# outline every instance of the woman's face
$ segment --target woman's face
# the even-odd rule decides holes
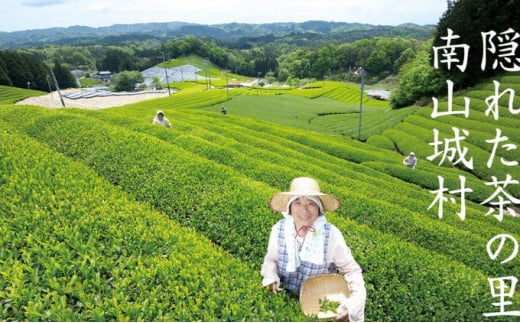
[[[318,217],[319,215],[319,207],[316,203],[304,196],[302,196],[293,202],[290,207],[290,212],[294,219],[297,229],[298,229],[302,226],[311,226]]]

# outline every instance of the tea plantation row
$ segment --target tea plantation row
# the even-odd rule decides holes
[[[318,151],[304,148],[303,153],[294,154],[295,142],[287,142],[281,136],[270,138],[266,129],[260,133],[254,133],[248,123],[246,127],[236,126],[248,122],[244,120],[227,122],[229,118],[216,117],[205,123],[199,113],[195,115],[176,112],[180,129],[191,118],[191,130],[182,129],[177,132],[173,129],[169,139],[165,133],[161,138],[220,162],[240,171],[248,177],[263,181],[282,189],[286,186],[291,177],[304,173],[317,176],[340,188],[332,188],[338,196],[344,195],[349,207],[354,208],[356,204],[375,199],[383,200],[399,206],[395,211],[397,215],[403,207],[416,212],[425,213],[432,194],[419,190],[415,187],[406,188],[401,181],[396,181],[389,177],[377,179],[383,175],[333,157],[322,154]],[[467,252],[472,249],[478,249],[477,254],[482,255],[477,243],[462,232],[447,234],[442,230],[444,223],[439,224],[435,215],[431,225],[442,245],[437,245],[428,239],[419,239],[419,244],[423,241],[428,248],[438,247],[438,250],[453,250],[461,254],[453,256],[457,259],[467,259],[469,263],[475,263],[475,259],[482,259],[482,256],[472,256]],[[468,212],[470,215],[465,223],[453,218],[446,220],[464,231],[471,231],[478,235],[487,236],[512,228],[520,229],[517,222],[500,223],[493,218],[485,218],[483,209],[476,206],[477,210]],[[399,222],[394,226],[397,235],[413,239],[417,238],[416,230],[427,230],[423,220],[407,220],[401,216],[386,216],[391,221]],[[378,221],[374,221],[369,217],[360,217],[359,221],[364,221],[373,225],[384,227],[385,219],[377,212],[372,212],[374,216],[379,217]],[[374,153],[371,159],[384,160],[385,156]],[[352,217],[358,214],[350,209],[346,213]],[[348,144],[344,144],[342,150],[353,150]],[[396,184],[401,186],[400,192],[395,191]],[[337,192],[348,188],[347,192],[342,194]],[[446,248],[447,240],[454,244]],[[202,137],[208,140],[201,140],[194,136]],[[369,178],[363,173],[372,173]],[[311,141],[313,135],[306,134]],[[402,171],[410,172],[401,166]],[[276,127],[273,132],[280,133]],[[411,229],[415,234],[409,234]],[[330,162],[326,163],[327,158]]]
[[[0,136],[0,207],[2,218],[0,225],[0,320],[5,321],[256,321],[302,320],[303,316],[296,303],[284,297],[272,298],[258,287],[259,274],[214,245],[207,239],[146,205],[135,202],[128,195],[109,183],[83,164],[71,160],[26,135],[18,133],[1,121],[2,130]]]
[[[267,210],[268,197],[274,192],[286,188],[291,177],[303,173],[317,177],[323,184],[323,188],[337,194],[344,203],[343,211],[329,218],[343,231],[357,258],[364,269],[370,297],[367,306],[367,320],[480,320],[483,312],[492,310],[486,277],[505,269],[491,265],[485,254],[484,246],[473,246],[459,236],[465,237],[476,245],[482,244],[494,233],[502,230],[500,226],[475,219],[475,231],[480,227],[484,232],[465,232],[464,227],[453,221],[445,224],[414,211],[420,204],[404,210],[388,201],[395,198],[385,189],[380,189],[389,195],[381,200],[364,194],[376,191],[374,184],[368,184],[363,191],[362,178],[352,181],[354,187],[350,188],[349,176],[355,178],[348,168],[361,169],[367,173],[366,183],[377,181],[378,173],[369,168],[344,163],[345,173],[328,171],[329,166],[342,162],[335,157],[321,167],[318,160],[309,160],[299,165],[302,155],[326,157],[326,152],[293,141],[287,145],[270,145],[280,151],[279,156],[296,154],[289,160],[276,164],[276,154],[267,161],[268,152],[252,150],[256,143],[238,145],[244,137],[226,132],[233,120],[220,123],[214,117],[202,114],[180,113],[186,120],[172,129],[152,127],[147,118],[137,122],[131,115],[143,112],[142,108],[135,106],[103,112],[71,111],[66,110],[54,111],[25,107],[7,108],[0,113],[2,118],[58,151],[84,163],[113,184],[118,185],[132,197],[156,208],[181,225],[192,227],[249,265],[248,279],[254,281],[264,254],[270,227],[280,216]],[[235,155],[238,151],[230,146],[235,145],[243,151],[236,163],[229,166],[208,160],[211,154],[218,156],[218,145],[222,154]],[[283,129],[252,122],[243,128],[260,127],[267,137],[273,135],[264,129],[272,127],[272,134]],[[342,148],[362,149],[354,142]],[[300,133],[294,133],[294,139],[307,140]],[[414,196],[417,187],[405,190]],[[299,147],[296,151],[284,150],[284,147]],[[157,102],[147,108],[149,112],[157,107]],[[209,124],[214,124],[217,128],[211,134]],[[27,117],[22,119],[18,118],[22,110]],[[280,135],[278,141],[291,140]],[[363,152],[360,158],[366,154],[374,158],[371,152]],[[290,316],[276,320],[294,320]],[[401,229],[408,231],[399,238]],[[210,137],[217,138],[215,142],[207,141]],[[135,131],[127,129],[132,123]],[[403,181],[394,184],[407,186]],[[249,159],[257,154],[262,157]],[[461,310],[461,303],[468,305]],[[254,282],[259,289],[259,280]],[[298,149],[307,150],[299,154]],[[259,146],[266,144],[259,140]]]
[[[520,162],[519,154],[520,144],[520,122],[518,106],[520,102],[520,73],[509,73],[480,84],[475,88],[454,95],[452,107],[452,111],[465,111],[465,98],[469,99],[469,118],[459,114],[431,118],[432,108],[422,108],[413,115],[407,117],[403,123],[392,129],[387,130],[382,134],[389,138],[400,151],[414,151],[422,160],[434,153],[431,143],[435,140],[432,129],[437,129],[439,133],[439,140],[451,139],[455,137],[453,128],[458,128],[464,138],[461,142],[461,146],[467,148],[466,161],[473,157],[473,170],[468,170],[460,162],[457,167],[463,169],[476,176],[482,181],[492,181],[492,176],[496,176],[499,180],[504,180],[509,173],[515,181],[520,178],[520,171],[518,166],[507,166],[501,162],[501,158],[507,162]],[[499,95],[497,111],[498,117],[494,118],[488,105],[493,97]],[[499,134],[507,139],[497,145],[491,167],[487,164],[493,154],[493,141]],[[509,185],[506,190],[516,197],[520,196],[520,185]],[[445,111],[449,110],[447,98],[439,98],[439,111]],[[452,163],[446,160],[442,166],[451,167]],[[431,162],[437,164],[442,161],[438,157]],[[495,80],[501,86],[495,91]],[[478,201],[485,201],[485,197],[479,195]],[[468,130],[468,135],[462,134],[462,129]],[[512,90],[511,94],[505,90]],[[441,145],[442,150],[447,148]]]
[[[183,94],[183,90],[172,98],[155,100],[104,111],[86,111],[70,110],[50,111],[26,107],[5,107],[0,116],[15,127],[89,167],[126,192],[129,198],[145,203],[167,215],[174,223],[194,229],[209,238],[205,243],[219,245],[242,261],[238,264],[248,267],[244,276],[249,276],[255,291],[259,289],[258,271],[266,247],[269,228],[281,217],[268,211],[267,202],[273,192],[286,189],[291,177],[305,175],[316,177],[322,184],[322,188],[339,196],[343,205],[337,214],[329,214],[328,218],[342,230],[358,261],[364,269],[369,293],[367,320],[416,321],[483,320],[482,313],[495,311],[487,282],[488,277],[502,275],[517,275],[518,259],[506,265],[491,261],[485,251],[485,243],[497,233],[508,232],[519,238],[519,223],[510,217],[499,223],[494,217],[483,217],[487,209],[469,202],[467,220],[461,221],[455,216],[456,206],[445,205],[445,219],[439,220],[434,210],[426,210],[433,197],[428,190],[436,187],[437,174],[443,175],[451,187],[455,187],[459,174],[464,174],[475,191],[469,198],[478,202],[490,193],[491,188],[484,187],[478,178],[454,168],[440,167],[422,160],[419,168],[412,172],[401,165],[402,155],[350,140],[276,126],[230,115],[226,116],[194,109],[222,102],[226,97],[222,91],[194,92]],[[226,320],[256,319],[269,320],[297,320],[295,300],[284,298],[277,300],[288,306],[289,314],[271,303],[278,299],[261,294],[254,317],[242,314],[226,316]],[[406,123],[388,132],[397,134],[389,141],[404,152],[428,147],[426,134],[421,138],[407,131],[418,124]],[[150,126],[150,120],[156,109],[163,109],[174,122],[173,130]],[[208,308],[203,320],[222,320],[224,315],[212,308]],[[70,304],[68,309],[57,309],[72,316],[77,315],[77,309]],[[143,306],[135,307],[142,316],[120,316],[129,319],[143,320]],[[419,116],[429,117],[423,108],[410,120],[423,122]],[[515,126],[515,118],[504,118],[506,124]],[[425,132],[420,128],[413,128],[419,133]],[[20,223],[32,220],[26,217]],[[162,278],[154,283],[161,285]],[[429,120],[424,120],[427,129]]]

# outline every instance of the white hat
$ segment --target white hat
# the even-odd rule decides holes
[[[313,179],[308,177],[299,177],[292,180],[289,192],[281,192],[273,195],[270,202],[270,206],[273,211],[283,212],[287,211],[288,202],[292,196],[316,196],[321,200],[323,207],[326,211],[335,211],[339,208],[340,204],[339,200],[335,196],[323,193],[320,190],[319,184]]]

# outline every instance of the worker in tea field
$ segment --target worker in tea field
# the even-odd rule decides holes
[[[164,113],[162,110],[158,110],[152,122],[154,124],[161,125],[169,128],[173,126],[172,125],[170,121],[166,118]]]
[[[410,152],[410,154],[403,160],[403,164],[410,168],[415,169],[417,164],[417,159],[414,153],[415,152]]]
[[[366,296],[366,292],[362,270],[354,258],[339,229],[327,221],[324,211],[336,211],[340,205],[339,200],[334,196],[322,193],[318,184],[314,179],[306,177],[298,177],[291,182],[290,191],[278,193],[271,198],[270,205],[272,210],[282,212],[284,218],[275,224],[271,231],[267,252],[261,270],[263,278],[262,285],[275,294],[283,288],[298,296],[303,282],[309,277],[317,275],[338,272],[343,275],[348,284],[351,294],[337,309],[338,314],[335,319],[340,322],[348,319],[352,321],[363,321]]]

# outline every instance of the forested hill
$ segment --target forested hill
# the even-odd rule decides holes
[[[232,23],[209,25],[180,22],[127,24],[119,24],[106,27],[96,27],[77,26],[8,32],[0,32],[0,49],[7,49],[23,47],[35,47],[45,44],[76,45],[86,45],[94,43],[115,45],[134,40],[156,40],[160,42],[169,39],[190,35],[207,38],[214,38],[239,47],[252,42],[259,44],[266,42],[280,41],[301,46],[309,46],[335,42],[342,43],[379,36],[394,37],[398,36],[423,40],[432,37],[435,26],[429,25],[402,24],[397,26],[375,25],[341,22],[313,21],[298,23],[291,22],[258,24]]]

